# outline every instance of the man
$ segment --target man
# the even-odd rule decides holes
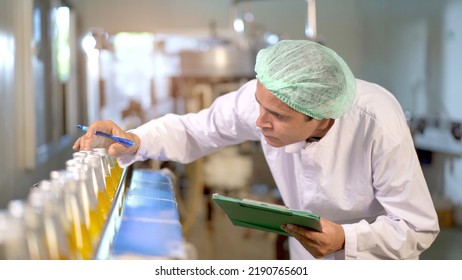
[[[210,107],[197,113],[180,116],[171,114],[149,122],[127,133],[110,121],[100,121],[93,123],[87,133],[75,142],[74,149],[91,149],[94,145],[94,131],[99,130],[133,140],[136,144],[129,148],[116,143],[104,143],[111,155],[118,157],[119,163],[125,166],[139,160],[151,159],[175,161],[186,163],[219,150],[226,146],[248,141],[260,141],[266,159],[285,205],[293,209],[308,211],[321,216],[322,232],[312,231],[296,225],[286,225],[282,228],[293,237],[289,239],[291,259],[418,259],[420,253],[430,246],[439,232],[437,216],[413,144],[412,138],[400,105],[392,95],[382,87],[355,78],[346,64],[333,50],[313,42],[302,40],[284,40],[258,53],[255,69],[257,77],[236,91],[217,98]]]

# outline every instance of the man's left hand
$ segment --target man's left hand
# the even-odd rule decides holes
[[[325,219],[321,218],[321,222],[322,232],[308,229],[304,227],[291,224],[282,227],[282,229],[298,240],[303,246],[307,250],[316,258],[322,258],[328,255],[344,248],[345,234],[342,226]]]

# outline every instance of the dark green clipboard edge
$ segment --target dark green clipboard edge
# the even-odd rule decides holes
[[[288,236],[291,236],[280,228],[281,226],[287,224],[296,224],[317,231],[321,231],[320,216],[310,213],[301,211],[285,209],[269,205],[262,202],[261,203],[242,200],[220,195],[221,194],[213,194],[212,199],[226,214],[233,224],[237,226],[251,228],[266,231]]]

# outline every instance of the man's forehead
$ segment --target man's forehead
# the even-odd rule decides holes
[[[257,89],[255,95],[257,102],[258,102],[267,109],[269,109],[273,111],[276,111],[280,113],[290,113],[295,112],[300,113],[295,110],[279,99],[274,95],[259,82],[257,82]]]

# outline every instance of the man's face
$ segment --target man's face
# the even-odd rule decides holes
[[[293,109],[277,98],[258,81],[255,97],[260,106],[260,113],[258,118],[256,121],[256,125],[261,129],[267,143],[274,147],[281,147],[302,141],[304,141],[310,137],[323,137],[332,124],[333,120],[317,120],[315,119],[307,120],[305,115]]]

